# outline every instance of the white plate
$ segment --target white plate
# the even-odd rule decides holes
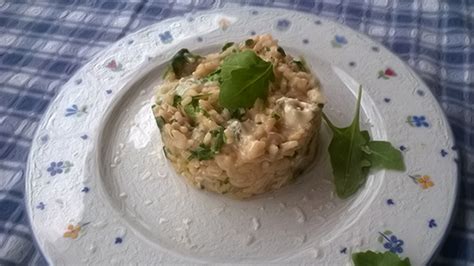
[[[51,105],[40,125],[29,158],[27,178],[27,199],[30,219],[38,242],[50,262],[55,264],[166,263],[287,263],[341,265],[350,262],[350,253],[362,250],[390,250],[410,259],[415,266],[427,263],[439,245],[448,226],[454,205],[457,185],[456,152],[452,150],[453,138],[444,115],[429,90],[401,60],[366,37],[338,24],[310,15],[284,10],[228,6],[222,9],[171,19],[146,28],[121,40],[104,51],[79,71],[65,86]],[[178,49],[185,47],[200,53],[216,51],[227,41],[241,41],[256,33],[271,33],[291,55],[303,55],[320,80],[328,100],[325,111],[337,125],[347,125],[354,115],[356,90],[361,83],[364,88],[362,103],[362,126],[369,129],[374,139],[388,140],[403,151],[407,172],[379,171],[371,174],[365,186],[350,199],[340,200],[335,196],[327,150],[330,138],[327,128],[323,127],[321,134],[322,143],[315,167],[303,175],[297,182],[276,192],[245,201],[239,201],[192,188],[168,166],[162,152],[160,137],[150,110],[154,86],[158,83],[166,63]]]

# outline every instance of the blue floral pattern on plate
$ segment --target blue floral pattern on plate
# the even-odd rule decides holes
[[[340,35],[335,35],[333,40],[331,42],[332,46],[336,48],[340,48],[347,44],[348,42],[346,38],[344,36]]]
[[[51,162],[49,167],[47,168],[47,172],[49,172],[51,176],[54,176],[58,174],[67,173],[71,170],[70,169],[73,165],[71,162],[67,161],[60,161],[58,162]]]
[[[281,31],[285,31],[288,30],[291,24],[291,22],[289,20],[285,19],[280,19],[279,21],[278,19],[276,26],[277,30]]]
[[[391,231],[387,230],[382,233],[383,232],[379,232],[378,242],[383,243],[383,247],[391,252],[396,253],[403,253],[403,249],[404,241],[396,237]]]
[[[440,153],[442,157],[446,157],[448,154],[448,152],[446,150],[442,149],[441,149]]]
[[[37,206],[35,207],[40,210],[44,210],[46,205],[47,204],[42,203],[44,202],[39,202]]]
[[[172,42],[173,41],[173,37],[170,31],[166,31],[164,32],[159,34],[159,37],[162,43],[164,44],[168,44]]]
[[[429,127],[429,123],[427,121],[426,117],[422,115],[421,116],[417,116],[413,115],[415,116],[408,116],[407,118],[407,122],[410,126],[415,127]]]
[[[72,105],[72,106],[66,109],[65,117],[76,115],[74,116],[82,116],[83,114],[87,114],[87,106],[83,106],[80,108],[75,104]]]

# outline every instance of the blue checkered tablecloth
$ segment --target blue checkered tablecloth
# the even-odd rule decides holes
[[[26,160],[35,130],[48,104],[74,72],[105,46],[136,30],[169,17],[197,10],[210,9],[220,6],[224,2],[217,0],[161,0],[156,2],[144,0],[121,1],[85,0],[62,0],[40,1],[0,0],[0,265],[44,265],[46,261],[35,246],[24,205],[24,184]],[[239,2],[248,5],[270,6],[300,10],[336,20],[370,36],[384,45],[403,59],[422,77],[443,107],[455,135],[460,158],[459,162],[461,183],[457,214],[452,227],[440,252],[434,263],[438,265],[474,265],[474,48],[472,38],[474,34],[474,0],[359,0],[355,1],[333,0],[318,1],[302,0],[248,0]]]

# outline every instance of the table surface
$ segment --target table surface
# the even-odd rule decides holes
[[[68,79],[95,54],[109,44],[136,30],[167,18],[198,10],[212,9],[221,6],[225,1],[213,0],[180,0],[154,1],[141,0],[125,1],[79,0],[32,1],[0,0],[0,261],[0,265],[46,265],[46,261],[35,245],[24,205],[24,179],[27,157],[36,128],[48,105]],[[299,10],[335,20],[368,35],[395,53],[417,72],[434,94],[446,113],[455,136],[459,156],[460,177],[461,181],[457,211],[452,227],[434,265],[474,265],[474,46],[472,42],[474,18],[474,0],[443,1],[429,0],[359,0],[355,1],[333,0],[320,1],[302,0],[248,0],[239,2],[246,5],[268,6]]]

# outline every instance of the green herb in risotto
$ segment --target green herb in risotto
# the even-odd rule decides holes
[[[189,75],[193,70],[199,63],[200,56],[195,55],[191,53],[186,49],[182,49],[172,58],[171,67],[171,68],[176,77],[178,78]]]
[[[228,48],[234,45],[234,42],[229,42],[227,43],[223,46],[221,51],[224,51]]]

